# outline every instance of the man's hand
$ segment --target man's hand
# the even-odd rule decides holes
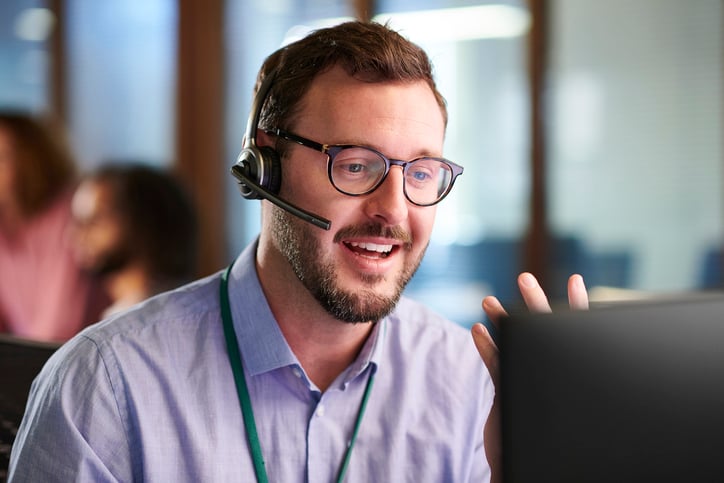
[[[496,386],[498,381],[498,350],[490,334],[483,324],[477,323],[472,328],[472,335],[477,349],[491,375]],[[526,272],[519,275],[518,284],[521,294],[529,310],[533,312],[551,312],[550,304],[544,292],[532,274]],[[567,287],[569,304],[572,310],[588,310],[588,295],[581,275],[575,274],[569,278]],[[482,306],[489,319],[497,326],[501,318],[508,315],[499,300],[493,296],[488,296],[483,301]]]
[[[528,308],[533,312],[551,312],[551,307],[545,294],[535,278],[532,274],[526,272],[519,275],[518,280],[518,285],[522,296]],[[575,274],[569,278],[567,287],[569,304],[571,309],[576,310],[583,310],[588,309],[588,297],[582,276]],[[501,316],[508,315],[498,300],[492,296],[488,296],[483,301],[483,308],[488,317],[497,325]]]
[[[502,469],[500,423],[499,410],[496,396],[484,429],[484,437],[487,458],[491,468],[491,482],[497,482],[502,481]],[[471,331],[475,345],[489,372],[497,391],[499,376],[499,370],[498,349],[486,327],[481,323],[475,323]],[[519,275],[518,280],[518,285],[527,307],[533,312],[551,312],[551,307],[545,294],[533,275],[527,272]],[[582,277],[576,274],[570,277],[567,284],[569,305],[572,310],[588,310],[588,295]],[[482,306],[489,319],[497,326],[501,318],[508,314],[496,297],[488,296],[483,301]]]

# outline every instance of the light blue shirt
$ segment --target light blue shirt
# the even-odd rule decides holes
[[[34,383],[26,413],[11,454],[10,481],[25,482],[123,481],[176,482],[254,482],[254,471],[222,329],[219,304],[220,273],[153,298],[134,309],[85,330],[66,344],[52,357]],[[266,302],[254,267],[255,245],[251,245],[236,261],[229,282],[231,309],[270,482],[334,482],[343,459],[370,371],[376,371],[375,381],[347,471],[346,482],[484,482],[490,478],[483,442],[483,427],[492,403],[494,387],[467,330],[437,316],[416,302],[403,298],[393,312],[376,325],[356,361],[323,393],[310,381],[286,342]]]

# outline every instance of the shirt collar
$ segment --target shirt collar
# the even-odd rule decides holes
[[[297,359],[289,347],[275,320],[262,289],[257,275],[255,259],[257,244],[256,240],[246,248],[235,261],[229,277],[229,296],[234,328],[237,336],[244,366],[251,375],[255,375],[282,367],[298,363]]]
[[[345,388],[349,382],[364,372],[369,365],[372,371],[376,372],[380,364],[383,355],[385,338],[387,323],[387,316],[374,325],[374,326],[357,358],[347,370],[343,382]]]

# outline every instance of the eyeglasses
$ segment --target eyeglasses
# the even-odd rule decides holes
[[[270,129],[266,133],[327,154],[328,162],[328,175],[331,183],[341,193],[352,196],[366,195],[374,191],[384,182],[392,166],[400,166],[403,170],[403,191],[406,198],[412,203],[419,206],[429,206],[437,204],[450,192],[457,177],[463,173],[463,167],[443,158],[429,157],[421,157],[408,161],[390,159],[378,151],[369,147],[353,145],[332,145],[322,144],[280,129]]]

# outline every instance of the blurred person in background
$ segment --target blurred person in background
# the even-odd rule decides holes
[[[176,287],[191,280],[195,275],[197,256],[197,223],[195,210],[188,195],[176,178],[163,170],[136,163],[108,163],[84,178],[74,194],[72,204],[74,253],[80,266],[100,279],[112,302],[103,314],[104,318],[138,303],[156,294]]]
[[[68,339],[89,323],[96,322],[107,301],[99,290],[92,285],[92,278],[80,271],[73,257],[69,235],[71,197],[76,181],[76,166],[59,129],[47,122],[22,112],[0,112],[0,331],[26,338],[51,341],[62,341]]]

